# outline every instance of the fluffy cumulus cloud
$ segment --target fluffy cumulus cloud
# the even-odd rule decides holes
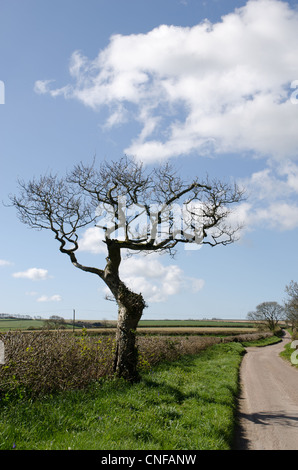
[[[124,259],[120,268],[120,275],[123,280],[133,291],[142,293],[146,301],[151,302],[164,302],[168,297],[179,293],[183,290],[192,293],[196,293],[204,287],[204,280],[185,276],[185,274],[179,266],[173,265],[164,266],[161,262],[158,255],[151,254],[146,256],[138,256]]]
[[[107,253],[107,249],[105,245],[102,240],[104,240],[104,235],[103,230],[97,227],[91,227],[86,229],[79,240],[79,250],[89,252],[94,254]]]
[[[70,62],[71,83],[56,89],[52,80],[38,81],[35,85],[36,92],[75,98],[94,110],[106,107],[109,112],[106,122],[106,127],[122,124],[134,119],[141,126],[139,134],[132,139],[126,151],[147,161],[195,152],[199,154],[252,151],[258,155],[273,157],[278,160],[297,156],[298,136],[296,123],[297,119],[297,106],[293,105],[291,84],[297,79],[295,66],[298,54],[298,13],[285,2],[276,0],[249,0],[246,5],[223,17],[220,22],[213,24],[207,20],[193,27],[162,25],[145,34],[113,35],[108,45],[94,58],[88,58],[78,51],[73,52]]]
[[[136,254],[127,256],[129,251],[123,249],[122,258],[123,258],[120,267],[120,276],[129,288],[136,292],[141,292],[147,302],[160,302],[164,301],[170,296],[177,294],[184,289],[190,293],[196,293],[204,287],[204,280],[185,276],[185,274],[178,265],[174,265],[164,266],[161,261],[161,256],[153,253],[146,255]],[[98,227],[93,227],[84,231],[79,242],[79,250],[95,254],[107,254],[106,247],[102,241],[102,232]],[[104,292],[108,295],[110,294],[109,289],[105,287]]]
[[[108,44],[95,58],[86,57],[81,51],[73,51],[69,65],[70,80],[65,86],[57,87],[54,80],[40,80],[35,83],[35,91],[40,94],[48,94],[77,100],[94,110],[106,109],[105,130],[132,122],[137,122],[136,134],[132,135],[124,152],[148,162],[188,154],[221,156],[226,153],[246,154],[264,158],[264,169],[254,173],[243,182],[249,196],[246,202],[238,206],[233,218],[245,222],[248,228],[259,226],[288,230],[298,228],[298,206],[297,202],[298,182],[298,134],[297,130],[298,92],[297,59],[298,55],[298,10],[291,7],[287,2],[278,0],[249,0],[244,6],[224,16],[216,24],[206,20],[192,27],[161,25],[144,34],[112,35]],[[84,234],[80,248],[100,253],[103,248],[94,243],[97,233],[94,228]],[[148,292],[156,296],[164,294],[153,292],[154,286],[146,275]]]
[[[19,272],[13,273],[13,277],[16,278],[20,278],[32,280],[45,280],[49,278],[49,275],[48,270],[39,268],[29,268],[28,270],[21,272]]]
[[[246,189],[247,195],[247,201],[239,205],[231,215],[230,219],[232,223],[241,221],[247,230],[249,230],[260,227],[282,231],[286,230],[290,230],[298,228],[298,206],[297,202],[298,194],[298,165],[293,162],[286,161],[279,164],[271,164],[262,170],[255,172],[249,177],[242,180],[241,183]]]

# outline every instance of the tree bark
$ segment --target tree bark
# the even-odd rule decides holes
[[[109,255],[107,259],[107,264],[104,273],[104,280],[110,289],[118,305],[118,316],[116,338],[116,347],[114,363],[114,372],[116,376],[121,377],[128,381],[135,382],[139,380],[139,375],[137,370],[138,354],[136,343],[136,329],[145,307],[145,303],[141,294],[137,294],[128,289],[120,279],[118,270],[121,261],[120,248],[115,241],[107,241],[108,251]]]
[[[118,377],[122,377],[128,381],[135,382],[139,380],[139,374],[137,369],[138,359],[138,352],[136,344],[136,330],[144,308],[144,303],[142,296],[134,293],[125,288],[123,292],[119,295],[121,299],[118,299],[118,317],[116,337],[116,348],[114,366],[114,372]]]

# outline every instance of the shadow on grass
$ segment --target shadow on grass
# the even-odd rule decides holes
[[[223,383],[217,386],[225,393],[220,397],[214,393],[216,386],[217,375],[215,371],[214,376],[214,381],[209,375],[206,383],[206,376],[210,373],[202,372],[201,376],[199,371],[197,381],[194,382],[192,377],[191,381],[193,385],[190,391],[183,391],[183,388],[188,387],[187,379],[187,375],[199,370],[198,360],[192,356],[186,356],[175,362],[159,364],[158,368],[151,372],[152,376],[150,378],[150,372],[146,374],[142,377],[142,381],[148,389],[158,389],[166,402],[181,404],[187,400],[194,399],[203,405],[208,403],[216,405],[229,406],[231,402],[227,399],[227,395],[234,397],[238,391],[228,384]],[[156,372],[163,373],[170,369],[175,378],[175,369],[176,371],[176,381],[177,385],[167,383],[166,377],[163,381],[162,376],[154,378],[153,376]],[[182,372],[186,374],[183,378]],[[200,385],[200,378],[202,378],[202,382]]]

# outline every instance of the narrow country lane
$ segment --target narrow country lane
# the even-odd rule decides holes
[[[235,450],[298,450],[298,370],[286,361],[279,357],[279,353],[284,349],[284,345],[291,340],[288,332],[280,343],[262,348],[248,348],[243,360],[240,371],[241,395],[239,402],[239,428],[236,435]]]

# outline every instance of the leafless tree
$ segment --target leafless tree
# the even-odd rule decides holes
[[[137,366],[136,329],[145,307],[145,302],[141,293],[133,293],[119,277],[119,268],[121,261],[121,249],[131,254],[138,252],[168,252],[173,255],[178,244],[207,244],[213,247],[219,245],[228,245],[236,240],[239,227],[229,222],[231,206],[243,200],[243,191],[236,186],[216,180],[199,181],[196,177],[190,182],[184,182],[169,163],[162,164],[150,170],[134,159],[124,157],[114,162],[104,162],[98,166],[94,162],[90,164],[79,163],[63,178],[51,174],[27,182],[19,181],[19,194],[10,196],[11,204],[16,208],[20,220],[31,228],[51,230],[59,244],[60,252],[67,255],[74,266],[86,272],[95,274],[101,278],[109,288],[118,306],[118,319],[116,339],[115,374],[135,382],[138,378]],[[107,250],[106,266],[102,268],[82,265],[77,258],[77,251],[79,247],[79,233],[88,225],[101,227]]]
[[[293,329],[297,329],[298,323],[298,283],[293,281],[291,281],[289,285],[287,285],[285,289],[288,296],[287,300],[285,302],[285,317],[287,321],[291,324]]]
[[[49,319],[45,320],[44,321],[44,327],[47,329],[62,329],[66,328],[66,323],[64,318],[56,315],[52,315]]]
[[[275,331],[279,321],[284,318],[284,309],[281,305],[276,302],[270,301],[272,302],[264,302],[258,305],[255,311],[248,313],[247,318],[254,321],[265,324],[271,331]]]

